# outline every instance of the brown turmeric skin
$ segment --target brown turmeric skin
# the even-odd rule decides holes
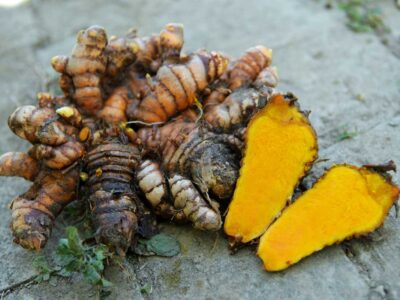
[[[106,101],[102,110],[99,110],[98,117],[102,119],[106,122],[112,124],[117,124],[121,122],[127,122],[126,111],[129,99],[128,98],[128,90],[124,87],[120,87],[115,89],[111,95]]]
[[[59,146],[53,147],[48,145],[38,144],[33,146],[28,152],[30,156],[38,160],[42,160],[43,164],[50,168],[55,169],[63,169],[71,165],[84,155],[84,148],[82,144],[76,141],[69,141]]]
[[[238,135],[243,139],[249,119],[261,108],[265,105],[268,98],[274,93],[274,89],[278,83],[277,68],[269,66],[272,60],[272,51],[266,47],[260,46],[248,49],[245,54],[236,61],[233,61],[227,71],[204,99],[204,113],[205,121],[210,125],[213,130],[219,130],[224,132],[236,130]]]
[[[44,169],[37,175],[33,184],[27,192],[14,198],[10,206],[12,210],[12,215],[11,228],[13,232],[15,242],[28,249],[39,250],[43,248],[47,241],[50,235],[54,221],[65,205],[74,200],[76,187],[79,176],[78,168],[74,167],[66,172]]]
[[[11,130],[19,137],[33,143],[37,143],[37,142],[56,146],[67,142],[68,138],[66,132],[67,128],[58,121],[52,122],[50,121],[57,119],[56,113],[53,109],[47,108],[36,108],[35,106],[27,105],[18,108],[8,119],[8,124]]]
[[[171,23],[166,25],[160,33],[161,57],[164,64],[172,63],[179,61],[184,41],[183,32],[183,25],[174,23]]]
[[[139,49],[131,46],[131,42],[136,38],[136,32],[129,31],[124,37],[111,36],[105,49],[105,54],[108,59],[107,63],[106,74],[110,80],[115,80],[115,76],[121,76],[121,72],[128,66],[137,60],[138,53]]]
[[[93,224],[96,231],[96,238],[117,252],[122,255],[126,252],[138,228],[137,203],[139,201],[131,185],[134,178],[134,171],[140,159],[140,153],[136,146],[129,144],[122,144],[120,140],[115,138],[107,141],[103,141],[98,145],[94,145],[88,154],[84,170],[88,175],[88,179],[85,185],[89,193],[89,199],[92,211]]]
[[[214,106],[219,104],[223,102],[227,96],[231,93],[231,90],[227,89],[228,88],[219,87],[214,90],[210,91],[209,95],[207,96],[206,97],[203,104],[205,110],[207,110]]]
[[[153,73],[157,71],[161,64],[168,62],[175,62],[179,59],[181,49],[183,45],[183,26],[180,24],[171,23],[166,25],[159,34],[144,38],[138,37],[135,29],[130,29],[125,36],[121,37],[114,36],[110,38],[109,42],[105,50],[106,56],[108,57],[107,72],[109,79],[116,80],[116,78],[121,79],[124,75],[124,69],[128,67],[132,69]]]
[[[129,45],[133,49],[138,49],[137,61],[134,67],[144,72],[156,73],[160,66],[167,63],[172,63],[179,60],[181,50],[183,46],[183,27],[181,24],[173,23],[168,23],[159,34],[153,35],[151,37],[137,38]]]
[[[11,229],[14,235],[14,240],[25,248],[38,250],[42,248],[49,238],[54,220],[61,211],[64,206],[74,199],[79,171],[75,163],[84,153],[84,146],[76,140],[75,134],[79,131],[66,121],[60,118],[52,106],[51,99],[44,95],[39,95],[39,103],[45,103],[44,98],[48,100],[47,107],[23,106],[17,109],[10,117],[8,121],[10,127],[16,135],[34,144],[28,153],[7,153],[0,157],[0,176],[18,176],[34,182],[30,189],[25,193],[15,198],[11,203],[12,215]],[[72,109],[72,113],[79,114]]]
[[[269,66],[271,62],[272,58],[272,50],[263,46],[257,46],[247,50],[245,54],[236,61],[231,68],[228,75],[228,89],[234,90],[247,85],[251,83],[255,80],[262,70]]]
[[[41,127],[37,125],[39,120],[46,124],[56,114],[50,109],[43,109],[26,106],[19,109],[10,117],[9,122],[17,135],[32,142],[49,143],[56,146],[36,143],[35,148],[45,147],[51,152],[47,154],[47,160],[42,160],[42,153],[35,155],[20,152],[16,153],[10,152],[0,156],[0,176],[18,176],[34,182],[30,189],[25,193],[15,198],[11,203],[12,215],[11,229],[14,235],[14,240],[25,248],[39,250],[44,246],[51,232],[53,222],[64,206],[73,199],[78,176],[77,166],[65,171],[53,170],[72,165],[73,161],[67,159],[62,155],[63,149],[68,145],[74,148],[68,151],[72,160],[77,160],[82,154],[79,144],[64,134],[62,122]]]
[[[205,108],[205,112],[204,119],[214,130],[218,129],[224,131],[230,131],[236,128],[243,128],[243,124],[246,124],[249,120],[259,108],[265,105],[266,101],[272,94],[272,90],[264,86],[260,89],[250,88],[237,90],[232,93],[220,103],[215,105],[210,105]]]
[[[84,146],[76,140],[77,128],[61,120],[55,110],[51,108],[40,108],[28,105],[18,108],[10,117],[8,121],[9,126],[14,133],[20,137],[34,144],[34,145],[29,151],[29,155],[36,160],[41,160],[48,167],[54,169],[62,169],[71,165],[84,154]]]
[[[26,153],[20,152],[9,152],[4,154],[0,158],[0,174],[3,176],[18,176],[30,181],[33,181],[36,176],[39,172],[39,166],[38,162]]]
[[[51,61],[53,67],[57,72],[61,73],[60,85],[66,96],[71,96],[79,108],[86,114],[93,115],[102,107],[103,93],[101,82],[107,67],[107,57],[105,54],[105,50],[107,43],[107,37],[103,28],[97,26],[93,26],[84,31],[79,32],[77,38],[77,43],[70,57],[64,56],[55,56]]]
[[[222,224],[218,209],[218,205],[215,200],[211,200],[210,195],[218,201],[229,198],[232,194],[238,173],[238,157],[243,143],[233,136],[213,133],[193,122],[186,122],[182,120],[177,120],[159,128],[143,128],[139,130],[138,135],[142,145],[151,154],[162,157],[161,164],[150,161],[140,167],[138,172],[139,178],[139,186],[142,190],[146,198],[161,216],[174,218],[177,214],[179,220],[185,219],[191,222],[195,228],[211,230],[218,230]],[[170,195],[166,187],[166,181],[170,187]]]
[[[196,93],[200,92],[205,89],[208,85],[219,77],[225,72],[227,65],[227,59],[219,53],[212,52],[208,53],[203,51],[191,56],[186,63],[174,65],[164,65],[158,71],[151,92],[145,96],[138,106],[133,114],[133,118],[147,123],[164,122],[171,117],[191,106],[196,98]]]

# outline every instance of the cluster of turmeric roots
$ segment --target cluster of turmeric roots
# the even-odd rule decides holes
[[[280,93],[275,90],[278,80],[276,69],[271,67],[272,51],[262,46],[251,48],[236,61],[219,52],[202,50],[189,54],[182,54],[183,28],[178,24],[167,24],[161,32],[150,37],[138,37],[134,29],[124,36],[108,38],[103,28],[94,26],[78,33],[77,42],[70,56],[56,56],[51,61],[53,68],[60,73],[59,83],[64,95],[59,97],[39,92],[37,106],[21,106],[9,117],[8,124],[13,133],[33,144],[27,153],[11,152],[0,157],[0,176],[21,176],[34,182],[29,190],[11,201],[12,216],[11,227],[15,242],[28,249],[40,250],[47,242],[55,219],[66,205],[75,200],[89,202],[96,239],[122,256],[151,223],[147,220],[153,215],[175,222],[189,222],[196,228],[203,230],[218,230],[222,227],[221,208],[230,203],[224,226],[232,247],[261,237],[258,253],[268,270],[282,269],[324,246],[352,236],[368,232],[379,226],[399,194],[399,190],[385,177],[372,169],[336,165],[312,188],[286,209],[278,220],[274,222],[317,156],[317,142],[315,133],[304,114],[300,111],[293,95]],[[338,227],[337,219],[343,220]]]

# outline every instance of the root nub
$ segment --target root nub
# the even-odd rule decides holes
[[[124,255],[130,245],[132,237],[136,232],[138,227],[138,220],[136,214],[136,209],[135,198],[133,194],[115,194],[100,189],[89,198],[92,208],[93,222],[96,229],[96,238],[101,242],[107,245],[121,255]]]

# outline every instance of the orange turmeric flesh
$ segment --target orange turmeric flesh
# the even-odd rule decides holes
[[[267,105],[253,117],[247,129],[246,148],[239,177],[233,198],[230,204],[224,227],[226,234],[230,236],[232,247],[237,243],[246,243],[258,237],[265,232],[268,227],[284,207],[291,196],[300,178],[304,176],[317,155],[317,139],[314,131],[305,115],[294,105],[293,101],[288,101],[284,95],[278,94],[271,97]]]
[[[286,209],[281,216],[266,232],[261,238],[258,250],[258,255],[263,261],[267,271],[278,271],[286,268],[312,253],[330,245],[351,237],[365,234],[374,230],[382,224],[390,208],[399,195],[399,189],[380,175],[365,168],[361,168],[345,165],[339,165],[333,167],[315,184],[313,188],[304,193],[301,197]]]

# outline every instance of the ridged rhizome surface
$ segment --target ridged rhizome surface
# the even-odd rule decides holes
[[[134,171],[140,158],[139,150],[134,145],[125,145],[113,142],[97,145],[88,153],[85,168],[89,176],[86,184],[90,194],[89,199],[92,211],[92,216],[94,225],[97,229],[96,236],[99,240],[115,248],[116,251],[122,254],[126,251],[130,244],[133,235],[136,231],[138,227],[138,218],[137,214],[138,206],[138,199],[132,187],[134,180]]]
[[[272,51],[264,46],[252,47],[234,61],[222,52],[201,49],[187,54],[181,52],[183,44],[183,25],[171,23],[166,25],[160,32],[149,37],[139,37],[133,29],[122,37],[108,37],[103,27],[93,26],[78,33],[75,47],[69,56],[59,55],[51,59],[51,65],[60,75],[58,84],[65,95],[55,97],[46,93],[39,93],[37,106],[22,106],[11,115],[9,125],[15,134],[34,144],[27,154],[10,153],[0,159],[0,176],[20,176],[31,180],[35,178],[27,168],[41,172],[44,167],[49,174],[59,171],[63,174],[75,167],[75,188],[64,192],[70,196],[54,214],[55,219],[64,206],[79,198],[90,203],[95,237],[123,255],[136,235],[151,231],[151,226],[145,225],[149,207],[155,215],[173,222],[189,221],[195,228],[206,230],[219,230],[222,224],[219,202],[226,204],[233,192],[238,175],[244,136],[249,119],[270,97],[278,80],[275,68],[271,67]],[[26,200],[23,212],[16,217],[17,204],[13,206],[13,232],[17,242],[26,248],[43,248],[53,225],[50,221],[43,229],[46,235],[38,235],[28,223],[23,222],[42,201],[41,196]],[[39,189],[47,183],[40,178],[34,183]],[[52,206],[57,198],[49,194],[48,204]],[[63,179],[51,177],[54,187]],[[24,163],[12,161],[9,157],[16,157]]]

